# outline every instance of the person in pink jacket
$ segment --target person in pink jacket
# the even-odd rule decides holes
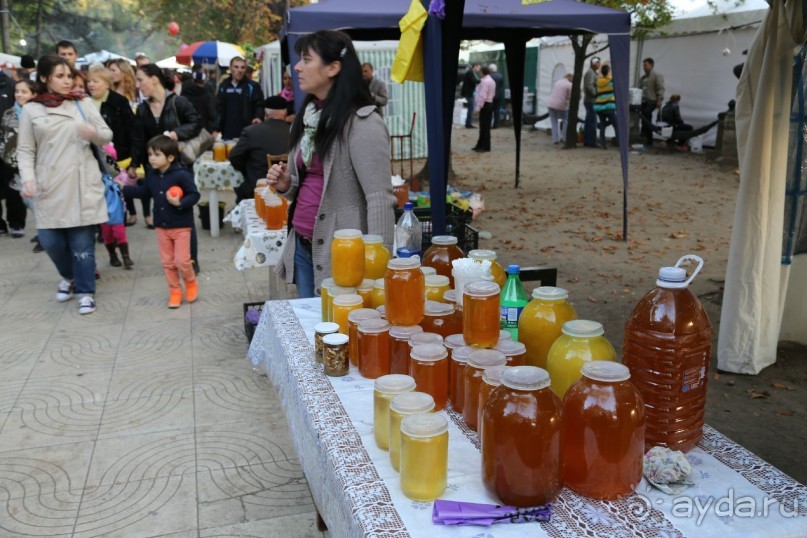
[[[567,116],[572,86],[572,74],[567,72],[554,86],[547,100],[547,104],[551,125],[552,136],[554,144],[558,144],[566,138]],[[562,120],[562,127],[559,128],[559,120]]]

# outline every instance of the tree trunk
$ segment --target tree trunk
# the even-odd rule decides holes
[[[2,48],[4,53],[9,54],[11,53],[10,38],[10,29],[9,25],[10,21],[9,14],[9,4],[8,0],[0,0],[0,10],[2,11],[2,15],[0,18],[0,24],[2,35]]]
[[[570,36],[574,52],[574,59],[573,84],[570,97],[569,108],[567,116],[567,133],[564,148],[575,148],[577,145],[577,135],[578,113],[581,96],[581,86],[587,57],[586,52],[589,44],[593,38],[593,34],[586,34],[579,36]]]
[[[34,52],[34,57],[39,58],[41,54],[41,33],[43,29],[44,6],[45,0],[38,0],[36,19],[36,29],[35,38],[36,42]]]
[[[411,184],[417,184],[419,190],[428,190],[429,186],[429,179],[428,160],[427,158],[420,171],[414,173],[414,178],[410,179]],[[448,179],[447,177],[448,184],[454,183],[457,176],[453,168],[453,159],[449,155],[448,170]]]

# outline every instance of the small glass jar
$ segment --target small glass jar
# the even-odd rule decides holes
[[[452,408],[459,414],[463,414],[465,401],[465,373],[469,356],[476,349],[470,346],[455,347],[451,352],[451,359],[449,367],[449,375],[451,382],[450,392],[449,396]]]
[[[383,278],[374,280],[373,289],[371,295],[371,308],[377,308],[385,304],[385,283]]]
[[[336,295],[333,299],[333,322],[338,324],[340,328],[339,332],[348,336],[348,317],[351,312],[362,308],[363,304],[363,299],[358,294],[345,294],[343,295]]]
[[[449,304],[436,302],[427,300],[424,309],[424,317],[420,325],[427,332],[440,334],[444,338],[450,335],[462,331],[462,326],[456,323],[455,310],[453,306]]]
[[[374,382],[374,435],[377,446],[383,450],[389,450],[390,433],[389,429],[390,421],[389,408],[390,410],[390,403],[394,396],[406,392],[414,391],[416,386],[415,381],[411,376],[391,374],[380,377]]]
[[[400,463],[401,485],[404,494],[410,499],[421,502],[430,502],[440,497],[445,491],[447,479],[448,441],[448,421],[443,415],[431,413],[406,416],[401,423],[401,448]]]
[[[441,275],[429,275],[425,277],[426,295],[426,301],[444,302],[444,296],[445,292],[450,291],[450,282],[448,277]]]
[[[509,340],[500,340],[498,344],[493,349],[502,352],[507,358],[507,366],[521,366],[526,365],[526,346],[520,342]]]
[[[558,397],[562,398],[570,386],[580,379],[582,364],[592,361],[617,361],[617,355],[612,345],[604,336],[604,330],[601,323],[588,320],[573,320],[564,323],[561,336],[555,341],[549,351],[547,359],[547,370],[551,378],[551,388]]]
[[[389,355],[390,349],[389,335],[390,325],[386,320],[378,319],[368,319],[359,323],[357,332],[359,337],[359,372],[364,378],[375,379],[384,375],[390,374],[390,359]]]
[[[348,317],[349,354],[350,363],[354,366],[358,366],[359,349],[358,346],[358,324],[367,319],[377,319],[381,317],[376,310],[365,308],[360,308],[349,312]]]
[[[348,336],[340,333],[332,333],[324,336],[323,340],[324,352],[324,373],[329,376],[338,377],[346,375],[349,370],[349,362],[347,354],[348,340]]]
[[[501,377],[504,371],[509,366],[494,366],[484,370],[480,387],[477,408],[478,406],[477,420],[478,432],[481,438],[482,433],[481,429],[483,424],[482,418],[484,409],[490,396],[495,389],[501,385]]]
[[[363,308],[372,308],[372,294],[374,287],[374,280],[364,279],[361,284],[357,288],[356,293],[362,297],[363,301]]]
[[[497,255],[495,251],[483,249],[478,249],[472,250],[468,253],[468,258],[478,262],[485,260],[491,262],[491,274],[494,278],[494,282],[503,288],[506,281],[506,274],[503,268],[497,261]]]
[[[336,285],[332,278],[327,278],[322,281],[320,286],[321,306],[321,313],[322,321],[327,322],[332,321],[331,317],[331,305],[332,297],[330,294],[330,290]]]
[[[485,348],[490,348],[498,344],[500,331],[500,287],[494,283],[486,281],[477,281],[465,285],[463,292],[463,334],[467,344]]]
[[[423,318],[425,301],[425,278],[420,269],[420,261],[416,258],[393,258],[388,264],[388,268],[385,277],[385,302],[387,318],[391,324],[401,326],[418,325]]]
[[[213,158],[215,162],[223,162],[227,160],[226,156],[227,154],[226,146],[222,141],[218,141],[213,144]]]
[[[413,346],[410,357],[410,374],[417,384],[418,390],[429,394],[434,398],[436,411],[444,410],[448,395],[448,368],[447,351],[444,346],[436,344],[424,344]]]
[[[435,269],[431,267],[421,266],[421,271],[424,276],[425,277],[430,276],[438,274],[437,273]]]
[[[407,392],[394,396],[391,401],[389,414],[390,418],[389,429],[390,436],[389,447],[390,460],[393,468],[398,473],[400,469],[400,454],[401,422],[404,417],[417,414],[434,412],[434,401],[431,395],[421,392]]]
[[[333,302],[334,298],[340,295],[356,295],[356,288],[347,288],[334,285],[328,289],[328,294],[329,296],[327,301],[328,313],[328,321],[335,322],[333,315]]]
[[[482,381],[482,377],[485,369],[496,366],[502,366],[506,365],[506,357],[501,352],[490,349],[478,349],[473,351],[469,354],[464,374],[464,396],[463,417],[466,424],[469,428],[475,431],[477,430],[478,408],[478,401],[480,388]]]
[[[374,280],[383,278],[385,274],[388,262],[391,258],[390,252],[383,244],[383,239],[381,235],[371,235],[363,235],[365,247],[365,278]]]
[[[424,266],[433,267],[436,271],[438,275],[449,277],[450,287],[454,286],[452,271],[452,261],[456,259],[465,258],[465,253],[458,247],[458,240],[455,236],[443,235],[441,236],[432,236],[432,245],[424,252],[422,263]]]
[[[318,363],[324,363],[324,350],[323,339],[325,335],[337,333],[339,330],[338,324],[329,322],[321,322],[314,326],[315,336],[314,335],[315,344],[315,361]]]
[[[331,258],[332,276],[336,285],[346,287],[356,287],[361,284],[364,276],[365,249],[361,231],[353,229],[335,230],[331,246]]]
[[[568,293],[565,289],[554,287],[542,286],[533,290],[532,295],[532,300],[525,306],[519,319],[519,326],[518,337],[527,347],[527,361],[529,365],[546,368],[548,352],[555,340],[561,336],[563,324],[578,317],[574,309],[567,301]]]
[[[402,374],[409,375],[409,359],[410,351],[409,340],[412,335],[423,332],[423,329],[417,325],[412,326],[392,326],[390,329],[390,371],[394,374]]]

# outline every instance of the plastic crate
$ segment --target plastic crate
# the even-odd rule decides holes
[[[445,235],[451,235],[458,238],[458,245],[465,253],[478,248],[479,232],[470,225],[472,218],[472,212],[464,210],[453,204],[447,204],[445,220],[446,224]],[[415,215],[421,223],[422,233],[422,239],[421,250],[424,251],[432,245],[432,234],[431,207],[417,207],[413,209]],[[396,207],[395,212],[396,223],[403,214],[404,210]]]
[[[247,321],[246,314],[251,310],[256,310],[259,312],[261,312],[265,302],[252,302],[250,303],[243,303],[243,316],[244,322],[245,334],[249,343],[251,344],[257,324],[253,324]]]

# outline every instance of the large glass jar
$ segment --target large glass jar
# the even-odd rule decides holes
[[[376,310],[365,308],[359,308],[348,313],[348,330],[349,342],[348,353],[350,361],[353,366],[358,366],[359,349],[358,346],[358,324],[362,321],[368,319],[376,319],[381,317]]]
[[[481,437],[482,433],[481,430],[483,426],[482,417],[483,412],[489,398],[492,393],[497,387],[501,385],[501,377],[504,371],[509,366],[494,366],[484,370],[482,377],[482,381],[480,384],[477,407],[477,420],[478,432]]]
[[[463,319],[462,307],[458,304],[457,297],[457,290],[450,290],[445,292],[443,298],[443,302],[453,305],[455,309],[454,314],[455,323],[457,323],[459,327],[462,327]]]
[[[606,361],[594,361],[583,364],[582,378],[567,391],[563,399],[563,445],[564,449],[563,468],[564,484],[577,493],[591,498],[610,500],[632,493],[642,478],[645,424],[645,412],[644,403],[638,390],[630,381],[630,370],[620,363]]]
[[[385,282],[385,302],[387,319],[393,325],[403,326],[418,325],[423,318],[425,301],[425,278],[420,269],[420,261],[416,258],[394,258],[388,264],[388,268],[384,278]]]
[[[332,276],[337,286],[350,287],[358,287],[364,278],[365,265],[365,249],[361,231],[353,229],[342,229],[334,232],[334,237],[331,243],[331,262]]]
[[[384,375],[390,374],[390,359],[389,355],[390,349],[389,335],[390,325],[386,320],[378,319],[368,319],[359,323],[358,327],[359,351],[359,372],[364,378],[375,379]]]
[[[463,346],[452,349],[451,353],[451,358],[449,367],[450,387],[449,397],[453,409],[460,414],[464,414],[465,390],[465,374],[467,367],[467,362],[470,355],[476,349],[470,346]]]
[[[372,308],[372,293],[374,289],[374,280],[368,279],[364,279],[361,284],[357,288],[356,293],[361,296],[363,300],[363,304],[364,308]]]
[[[445,302],[444,297],[445,292],[450,291],[450,285],[449,278],[445,276],[435,274],[437,275],[429,275],[425,277],[426,295],[426,301]]]
[[[457,324],[457,320],[455,316],[455,310],[453,306],[449,304],[436,302],[427,300],[425,305],[423,322],[420,324],[424,331],[439,334],[444,338],[462,331],[462,326]]]
[[[374,280],[373,289],[371,296],[371,308],[377,308],[385,305],[385,283],[384,278]]]
[[[391,257],[390,253],[383,244],[383,239],[381,235],[371,235],[363,235],[365,247],[365,263],[364,276],[365,278],[374,280],[383,278],[387,269],[387,265]]]
[[[321,306],[321,315],[323,323],[332,321],[330,317],[331,315],[331,303],[332,297],[330,294],[330,289],[334,287],[335,283],[332,278],[327,278],[322,281],[320,286]]]
[[[455,395],[455,377],[457,368],[452,359],[453,354],[453,350],[466,345],[462,333],[450,335],[444,338],[444,345],[446,348],[448,353],[449,375],[448,383],[449,399],[452,403],[452,407],[456,410],[454,403]]]
[[[328,289],[328,297],[327,301],[328,315],[328,321],[335,322],[334,316],[333,301],[335,297],[342,295],[356,295],[356,288],[349,288],[337,286],[334,285]]]
[[[468,258],[480,262],[484,260],[491,262],[491,274],[494,278],[494,282],[499,285],[500,288],[503,288],[507,277],[505,272],[501,265],[497,261],[497,255],[494,250],[477,249],[475,250],[471,250],[468,254]]]
[[[561,400],[549,389],[550,377],[545,370],[530,366],[520,366],[506,369],[502,375],[501,386],[493,391],[482,414],[481,440],[483,481],[488,491],[506,505],[529,507],[543,505],[554,500],[561,490],[562,438],[563,414]]]
[[[527,346],[527,355],[526,360],[528,365],[546,368],[546,362],[549,350],[553,343],[562,333],[563,323],[578,318],[574,309],[567,301],[568,293],[565,289],[554,287],[542,286],[533,290],[532,300],[523,308],[519,323],[518,339]]]
[[[465,253],[457,246],[458,240],[455,236],[442,235],[444,236],[432,236],[432,245],[424,252],[422,263],[425,266],[434,268],[437,274],[449,277],[450,287],[454,286],[452,271],[453,267],[451,262],[456,259],[465,258]]]
[[[390,422],[390,414],[389,416],[390,403],[394,396],[406,392],[414,391],[416,385],[414,380],[411,376],[390,374],[377,378],[374,384],[374,435],[377,446],[383,450],[388,450],[389,446],[390,434],[389,428]]]
[[[463,291],[463,334],[467,344],[487,348],[495,346],[499,340],[500,328],[500,287],[494,283],[486,281],[479,281],[466,284]]]
[[[448,421],[443,415],[431,413],[406,416],[401,423],[401,448],[400,463],[401,485],[404,494],[413,501],[430,502],[440,497],[445,491],[447,479],[448,441]]]
[[[349,335],[348,317],[351,312],[362,308],[363,300],[358,294],[346,294],[344,295],[338,295],[333,298],[333,322],[338,324],[340,328],[339,332],[346,335]]]
[[[409,340],[411,336],[418,333],[422,333],[423,329],[417,325],[412,326],[392,326],[389,333],[390,339],[390,371],[394,374],[409,374],[409,359],[411,347],[409,345]]]
[[[495,349],[503,353],[507,358],[507,366],[519,366],[526,365],[526,347],[523,343],[509,340],[500,340],[494,348]]]
[[[551,389],[562,399],[567,389],[581,377],[581,368],[585,362],[596,361],[617,361],[617,355],[612,345],[604,336],[603,326],[598,322],[586,320],[574,320],[564,323],[561,336],[557,339],[550,349],[547,361],[547,369],[551,378]]]
[[[475,431],[477,430],[478,408],[478,401],[480,388],[482,381],[482,377],[485,369],[496,366],[502,366],[506,365],[506,357],[500,352],[490,349],[478,349],[471,352],[468,356],[464,374],[464,394],[463,417],[466,424],[469,428]]]
[[[448,394],[448,368],[447,351],[444,346],[436,344],[425,344],[413,346],[410,357],[410,375],[415,380],[418,390],[429,394],[434,398],[436,411],[442,410],[446,405]]]
[[[389,447],[389,451],[391,464],[394,470],[398,472],[400,468],[400,454],[401,422],[404,417],[417,414],[434,412],[434,401],[431,395],[421,392],[406,392],[393,397],[390,404],[390,415],[389,432],[390,436]]]

